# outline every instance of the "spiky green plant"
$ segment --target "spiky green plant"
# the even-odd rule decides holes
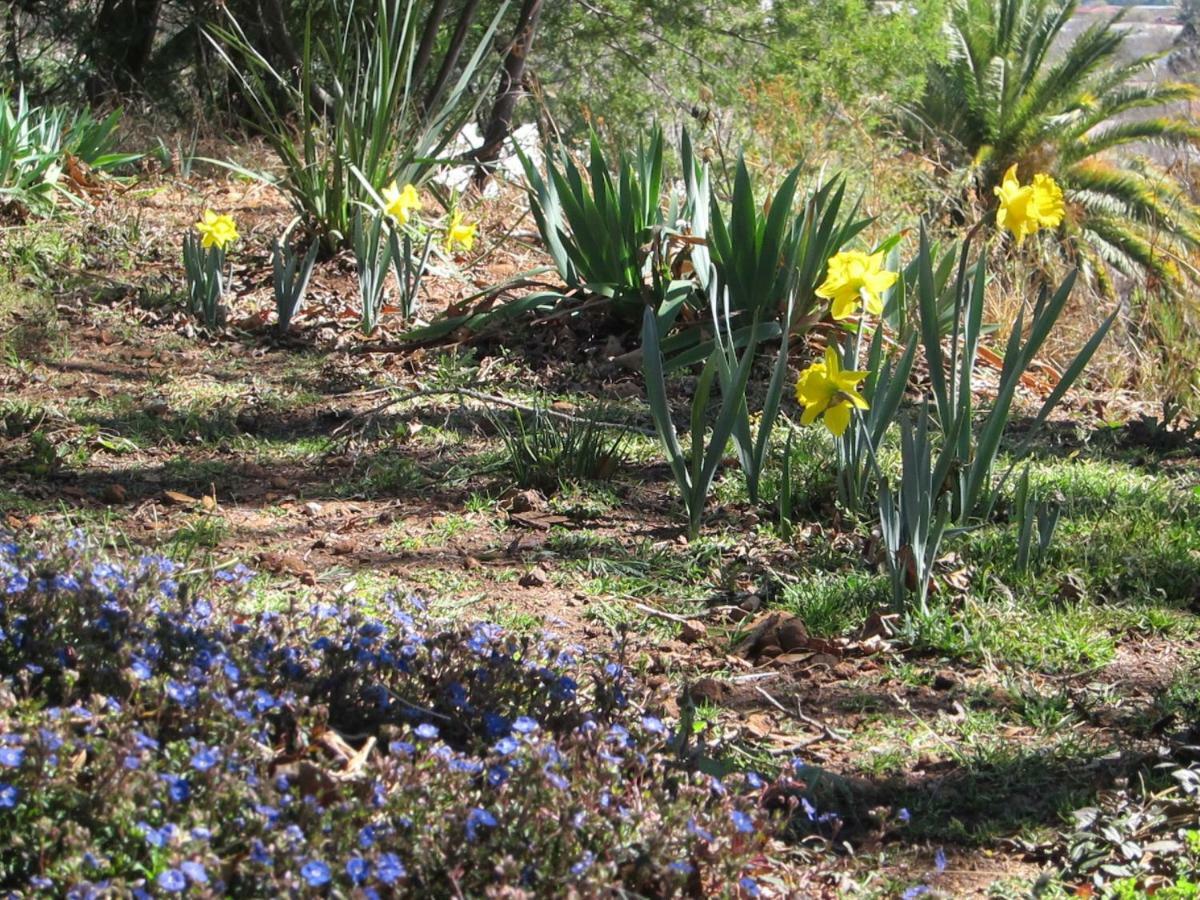
[[[1132,276],[1176,284],[1185,255],[1200,246],[1200,213],[1174,178],[1138,150],[1150,144],[1179,146],[1200,140],[1200,128],[1171,113],[1167,106],[1200,96],[1196,86],[1148,78],[1158,56],[1143,56],[1127,61],[1127,32],[1118,26],[1123,14],[1095,23],[1069,41],[1062,32],[1076,12],[1077,0],[952,0],[949,11],[950,52],[946,63],[933,66],[922,101],[905,117],[915,136],[937,146],[939,159],[952,171],[965,174],[978,199],[992,205],[994,188],[1014,163],[1025,180],[1037,171],[1051,174],[1064,189],[1068,208],[1061,232],[1068,254],[1077,257],[1102,284],[1107,282],[1107,265]]]

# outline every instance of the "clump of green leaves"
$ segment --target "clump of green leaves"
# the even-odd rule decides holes
[[[275,241],[272,248],[273,287],[277,319],[276,328],[281,335],[286,333],[293,317],[302,305],[319,249],[319,242],[313,241],[306,255],[301,259],[294,246],[286,238]]]
[[[1020,381],[1061,316],[1076,280],[1074,271],[1055,289],[1042,288],[1027,321],[1024,308],[1018,316],[1005,347],[999,385],[978,430],[972,427],[978,411],[974,396],[974,373],[984,327],[983,314],[987,259],[983,253],[974,266],[968,269],[969,241],[962,246],[955,285],[949,356],[942,349],[942,313],[931,247],[922,228],[918,261],[918,304],[922,347],[928,366],[939,427],[956,460],[949,472],[954,519],[962,524],[974,517],[988,517],[993,506],[996,486],[993,471]],[[1030,428],[1030,434],[1040,427],[1079,377],[1115,321],[1116,310],[1078,351],[1040,408]],[[1028,437],[1020,449],[1028,450]]]
[[[59,196],[78,203],[77,198],[59,184],[68,155],[92,169],[110,169],[138,159],[140,154],[119,153],[115,150],[116,134],[123,114],[120,108],[99,120],[87,108],[76,113],[64,106],[37,106],[30,104],[23,89],[18,89],[15,95],[0,91],[0,202],[39,214],[49,213]]]
[[[219,244],[204,248],[198,235],[189,230],[183,238],[183,259],[185,271],[189,312],[198,319],[211,331],[220,328],[225,318],[225,311],[221,302],[224,286],[225,251]]]
[[[360,300],[360,327],[363,334],[370,335],[376,330],[385,308],[387,275],[391,269],[395,271],[399,308],[405,319],[412,317],[429,256],[432,236],[426,235],[420,257],[413,256],[413,240],[407,232],[401,233],[389,224],[386,215],[359,210],[354,219],[352,247],[357,269]]]
[[[591,135],[589,165],[583,171],[564,148],[547,148],[547,174],[544,178],[524,152],[520,154],[531,188],[531,209],[543,240],[559,274],[568,287],[610,298],[618,315],[635,317],[643,304],[662,297],[669,276],[664,270],[661,242],[662,229],[679,216],[675,207],[665,213],[662,206],[664,141],[662,130],[655,128],[648,141],[639,140],[636,153],[620,153],[613,161],[607,157],[596,134]]]

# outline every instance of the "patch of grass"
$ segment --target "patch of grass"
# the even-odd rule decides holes
[[[704,541],[693,541],[686,549],[675,546],[670,547],[644,540],[626,545],[615,539],[601,536],[592,532],[557,529],[551,533],[546,547],[564,558],[562,571],[583,576],[583,588],[594,595],[607,597],[688,599],[703,596],[712,569],[722,558],[718,545]]]
[[[61,357],[65,351],[66,330],[61,321],[52,296],[0,278],[0,358],[6,366],[22,371],[28,371],[33,360],[44,357]]]
[[[890,587],[886,577],[854,571],[834,573],[818,571],[783,589],[780,604],[781,608],[799,617],[810,634],[819,637],[834,637],[844,635],[861,626],[873,610],[887,605],[890,599]]]
[[[937,606],[917,626],[919,643],[943,655],[980,661],[997,660],[1024,665],[1046,672],[1077,671],[1111,661],[1115,652],[1115,636],[1096,621],[1095,608],[1089,605],[1054,606],[1010,600],[984,602],[968,599],[960,609]]]
[[[217,548],[230,534],[230,527],[224,517],[208,513],[195,515],[173,533],[169,542],[171,554],[187,562],[198,556],[202,558],[209,552]]]
[[[564,420],[537,408],[532,414],[514,410],[510,418],[494,414],[489,417],[499,439],[507,471],[519,487],[536,488],[550,494],[566,484],[611,479],[624,463],[623,449],[626,433],[610,430],[597,423],[607,419],[602,409],[581,413],[578,419]]]
[[[619,496],[608,486],[592,483],[567,483],[550,498],[550,506],[557,513],[583,519],[598,519],[618,508],[623,504]]]

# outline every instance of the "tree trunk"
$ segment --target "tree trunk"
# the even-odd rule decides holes
[[[152,52],[163,0],[104,0],[97,14],[94,32],[97,38],[96,49],[93,54],[98,70],[107,72],[110,80],[108,85],[93,83],[90,92],[94,95],[102,93],[104,87],[112,87],[119,93],[127,93],[141,82]]]
[[[476,164],[474,178],[476,185],[482,185],[489,176],[493,163],[498,159],[504,143],[511,134],[513,116],[516,104],[522,93],[527,60],[531,51],[544,0],[524,0],[514,36],[508,51],[496,99],[490,114],[482,145],[473,152],[472,158]]]
[[[426,111],[435,109],[443,94],[449,84],[470,31],[481,0],[468,0],[459,15],[458,24],[445,53],[435,82],[426,96],[423,107]]]

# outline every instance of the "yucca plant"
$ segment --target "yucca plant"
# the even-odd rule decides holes
[[[1108,284],[1107,265],[1121,272],[1172,284],[1179,281],[1180,259],[1200,245],[1200,214],[1178,182],[1154,162],[1136,153],[1138,144],[1189,145],[1200,139],[1200,127],[1167,112],[1167,105],[1200,97],[1197,86],[1145,78],[1158,57],[1146,56],[1122,62],[1127,33],[1119,24],[1123,14],[1089,27],[1071,41],[1063,39],[1063,30],[1076,13],[1077,0],[953,0],[949,9],[949,59],[931,69],[923,99],[905,118],[912,134],[925,144],[933,143],[947,169],[965,175],[980,203],[993,204],[993,190],[1015,163],[1024,177],[1040,172],[1052,175],[1065,192],[1067,210],[1061,233],[1066,248],[1092,271],[1102,285]],[[1129,118],[1129,112],[1156,111],[1156,116]]]
[[[371,201],[368,185],[377,190],[392,182],[419,184],[439,161],[438,157],[475,110],[490,80],[484,62],[509,1],[502,0],[489,22],[473,32],[478,4],[468,4],[458,25],[476,38],[473,51],[461,59],[461,41],[453,41],[436,68],[433,51],[446,4],[423,0],[332,0],[334,19],[341,27],[326,37],[319,36],[310,3],[301,39],[301,65],[298,71],[279,71],[252,43],[228,8],[225,27],[212,27],[209,40],[239,82],[251,106],[254,122],[283,164],[282,187],[295,208],[332,249],[350,244],[356,204]],[[258,178],[269,177],[226,164]]]
[[[647,141],[639,141],[636,153],[621,152],[612,160],[606,155],[596,134],[591,135],[588,166],[582,170],[564,148],[548,148],[545,178],[528,157],[517,147],[531,187],[531,209],[545,246],[567,287],[610,298],[615,312],[625,318],[637,317],[645,303],[661,302],[669,278],[662,249],[662,229],[677,218],[677,210],[663,211],[663,174],[664,138],[661,129],[655,128]]]
[[[43,109],[31,108],[22,89],[14,96],[7,93],[0,94],[0,201],[38,212],[44,211],[52,206],[62,168],[61,163],[62,120]]]
[[[137,160],[141,154],[116,152],[116,133],[122,117],[122,109],[116,109],[104,118],[97,118],[87,109],[76,112],[65,106],[32,106],[22,88],[14,94],[0,92],[0,203],[14,204],[36,213],[45,213],[52,209],[56,198],[60,196],[75,202],[80,200],[60,186],[60,181],[67,158],[71,157],[92,169],[107,170]]]
[[[762,312],[755,336],[759,341],[779,338],[785,321],[789,338],[805,333],[821,318],[817,307],[825,308],[815,293],[826,274],[828,261],[871,223],[857,217],[857,205],[844,211],[845,185],[840,177],[818,186],[805,198],[801,211],[796,211],[800,166],[793,170],[773,194],[760,198],[744,161],[739,162],[727,211],[715,196],[705,216],[695,214],[709,194],[707,170],[701,169],[688,182],[686,220],[691,223],[690,252],[700,290],[684,298],[693,304],[708,293],[704,266],[709,260],[726,288],[731,312],[725,321],[729,343],[741,348],[750,338],[749,322],[758,308]],[[708,317],[700,317],[694,324],[662,342],[668,369],[672,370],[704,362],[714,346],[707,329]],[[689,172],[690,144],[684,143],[685,172]]]

